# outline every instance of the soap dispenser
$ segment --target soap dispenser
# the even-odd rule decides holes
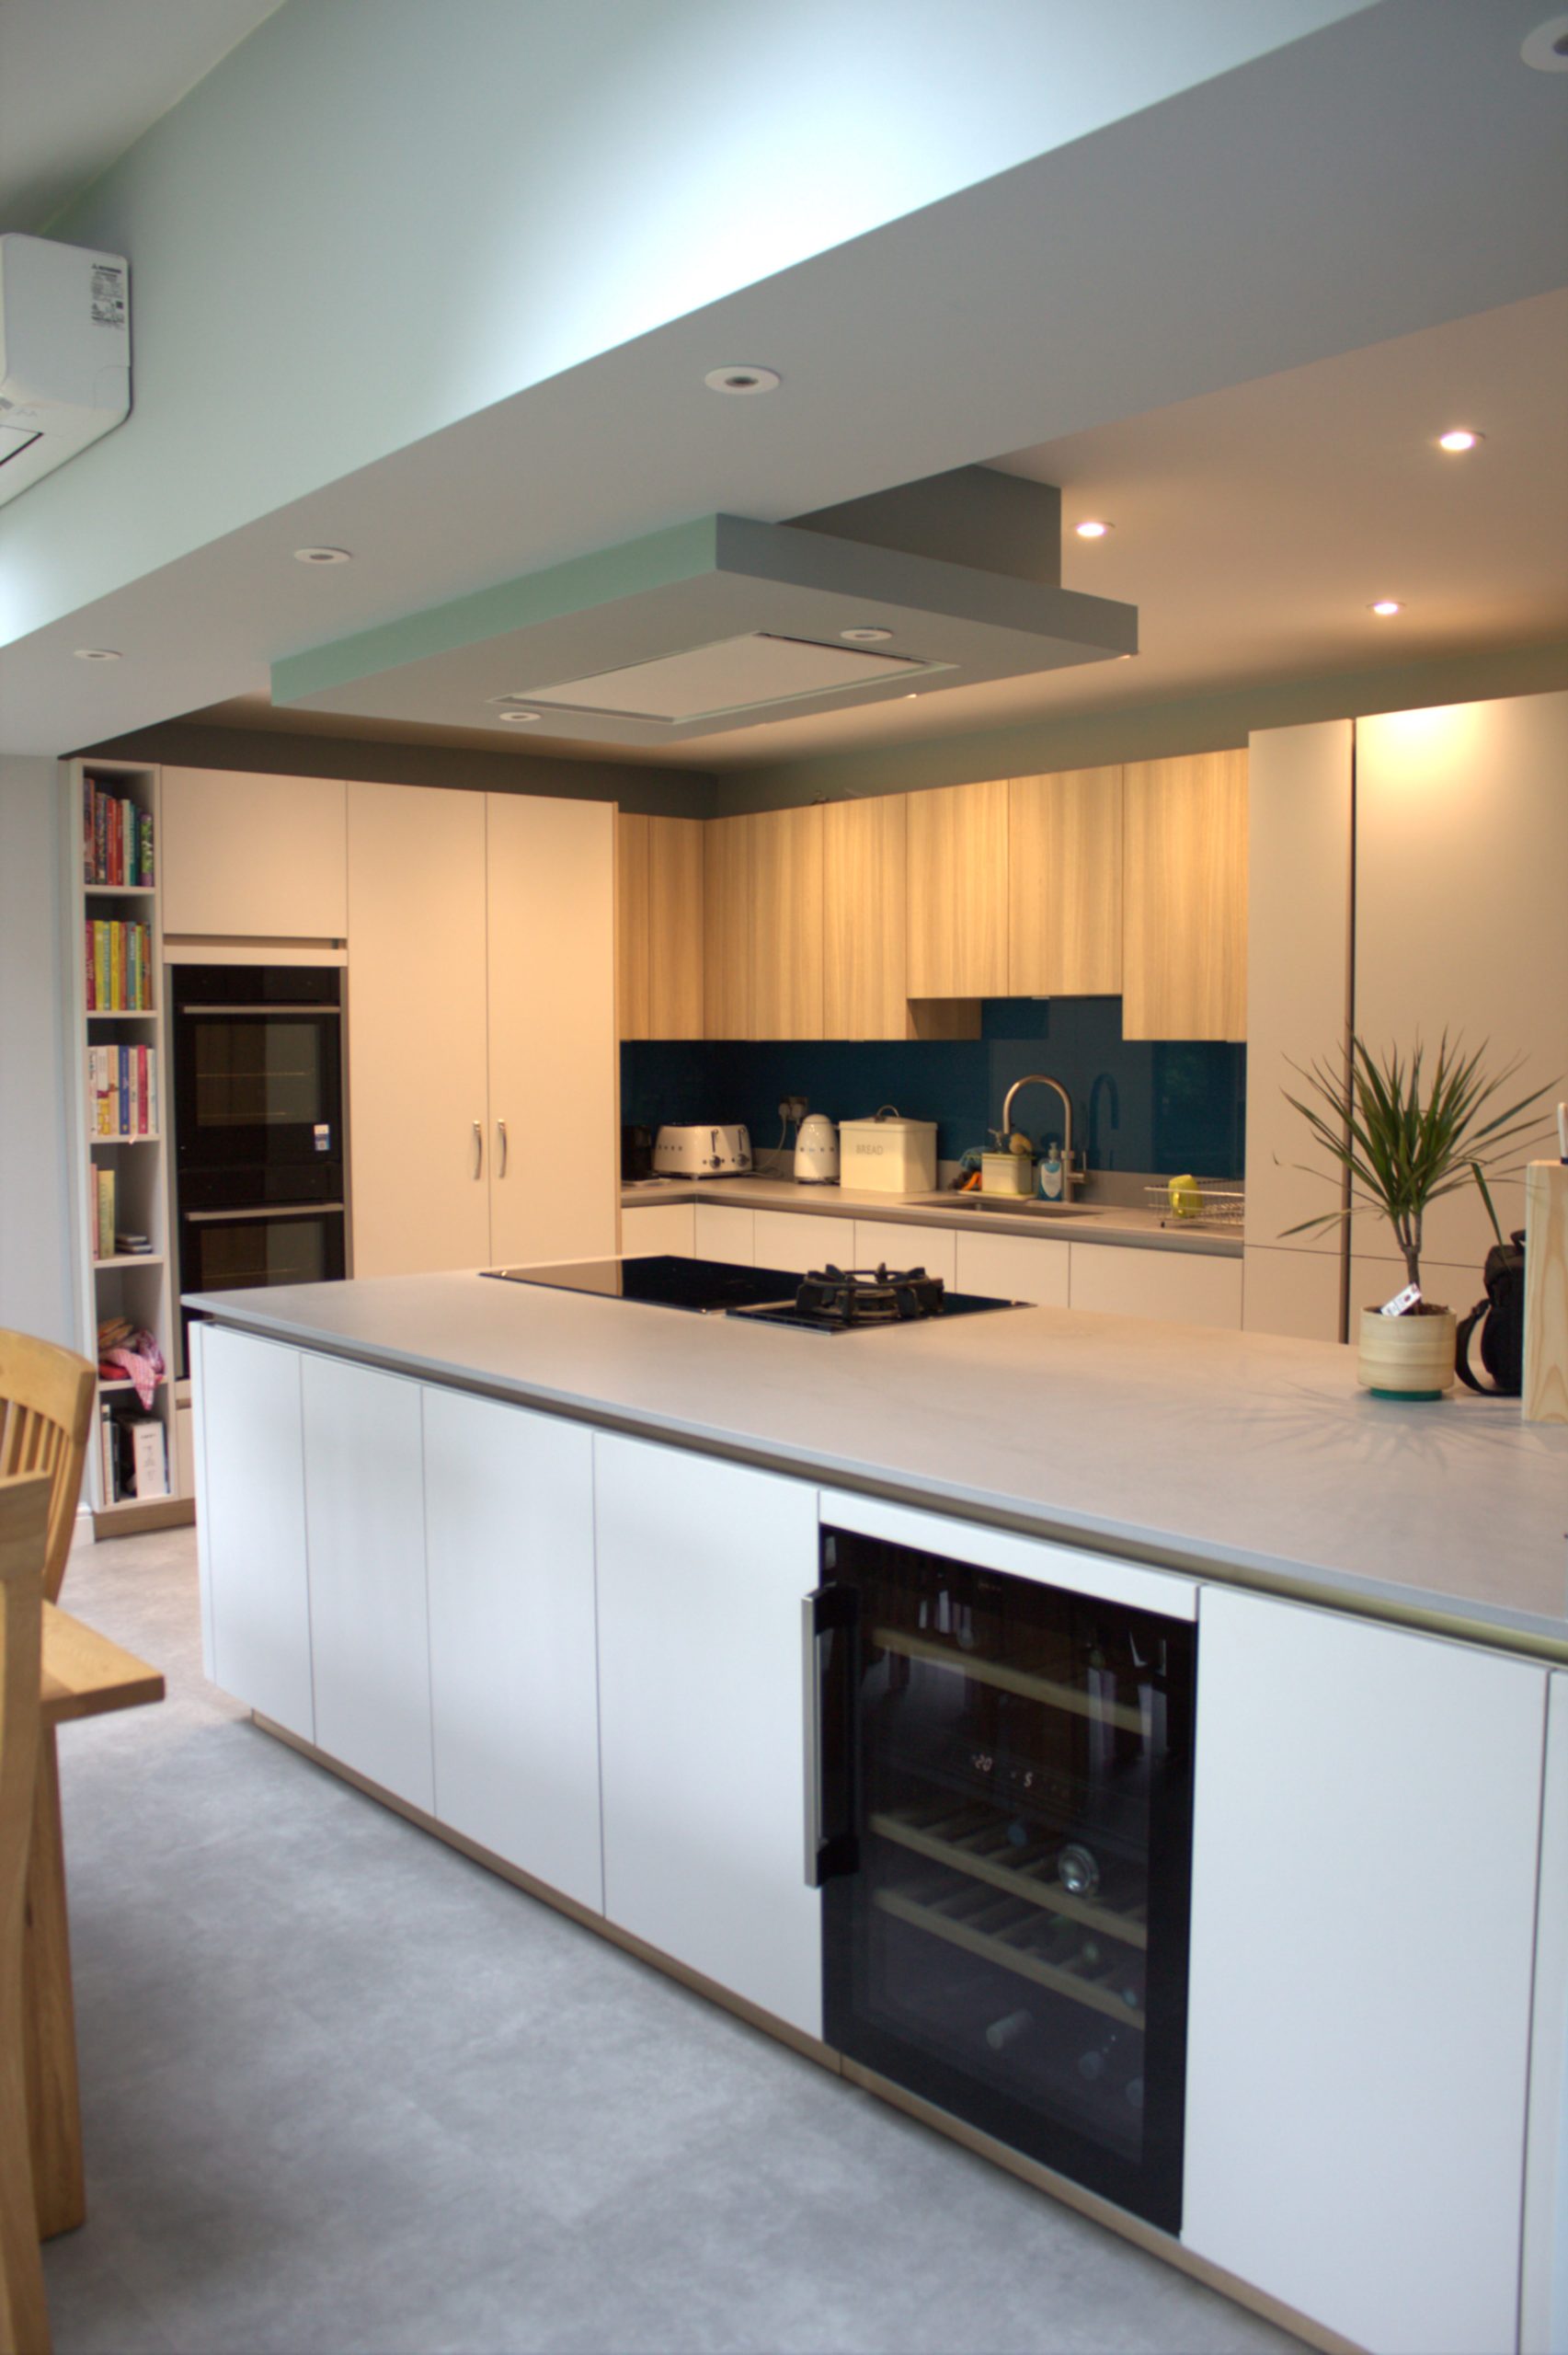
[[[1063,1166],[1060,1151],[1056,1140],[1052,1138],[1039,1166],[1039,1196],[1046,1201],[1060,1202],[1063,1191]]]

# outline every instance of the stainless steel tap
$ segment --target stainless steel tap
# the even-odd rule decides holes
[[[1056,1091],[1063,1105],[1064,1125],[1062,1150],[1062,1200],[1070,1199],[1074,1183],[1074,1166],[1072,1146],[1072,1109],[1070,1096],[1061,1083],[1049,1075],[1032,1074],[1023,1076],[1010,1088],[1004,1100],[1001,1120],[1001,1132],[1004,1139],[1011,1136],[1013,1106],[1019,1092],[1031,1084],[1043,1085]]]

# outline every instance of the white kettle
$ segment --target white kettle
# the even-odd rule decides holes
[[[837,1183],[840,1172],[840,1156],[837,1129],[831,1120],[818,1112],[805,1117],[798,1125],[794,1164],[794,1178],[797,1184],[819,1184]]]

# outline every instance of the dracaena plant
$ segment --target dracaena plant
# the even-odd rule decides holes
[[[1390,1222],[1405,1263],[1408,1281],[1419,1287],[1424,1217],[1431,1203],[1473,1184],[1479,1189],[1495,1235],[1503,1240],[1485,1174],[1505,1175],[1499,1166],[1530,1137],[1541,1133],[1539,1120],[1529,1116],[1550,1090],[1544,1086],[1500,1105],[1522,1058],[1490,1074],[1484,1067],[1485,1045],[1469,1054],[1444,1034],[1429,1070],[1419,1040],[1407,1059],[1395,1048],[1376,1056],[1361,1038],[1352,1037],[1344,1064],[1292,1065],[1307,1083],[1312,1101],[1286,1093],[1322,1149],[1349,1178],[1349,1199],[1339,1207],[1286,1231],[1290,1235],[1322,1232],[1348,1219],[1356,1209],[1377,1211]]]

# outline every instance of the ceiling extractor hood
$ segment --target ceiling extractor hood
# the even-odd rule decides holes
[[[1059,495],[1052,487],[971,466],[777,524],[715,515],[513,580],[278,662],[271,672],[274,704],[389,720],[513,732],[516,715],[536,710],[543,733],[610,746],[666,745],[768,720],[1112,658],[1137,650],[1137,609],[1059,587]]]

